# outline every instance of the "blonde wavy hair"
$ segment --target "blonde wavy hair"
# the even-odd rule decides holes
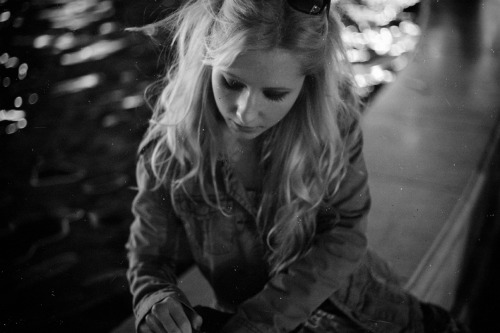
[[[282,49],[291,52],[299,60],[306,78],[301,93],[289,113],[277,124],[259,137],[261,144],[261,166],[265,171],[261,198],[256,219],[262,237],[268,246],[268,259],[272,273],[277,273],[302,256],[310,249],[316,230],[316,215],[321,204],[334,196],[345,171],[347,156],[348,133],[359,116],[359,103],[352,84],[352,77],[341,40],[341,24],[334,4],[328,14],[310,15],[299,12],[290,7],[285,0],[191,0],[165,19],[141,29],[154,35],[165,31],[170,37],[170,61],[166,74],[156,87],[159,92],[153,107],[154,111],[148,130],[140,146],[140,150],[153,145],[148,158],[157,186],[170,185],[171,197],[175,208],[175,192],[184,190],[188,181],[194,181],[206,202],[228,215],[220,203],[215,173],[218,156],[218,111],[214,100],[211,83],[211,72],[214,65],[229,65],[240,53],[258,50]],[[206,193],[208,184],[216,189],[216,199],[212,201]]]

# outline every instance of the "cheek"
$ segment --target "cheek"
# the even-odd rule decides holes
[[[216,86],[213,86],[214,100],[215,98],[216,105],[219,110],[219,112],[224,113],[228,112],[229,104],[230,104],[228,98],[227,94],[225,94],[223,90]]]
[[[272,121],[276,123],[278,122],[286,116],[290,111],[293,105],[293,103],[287,103],[287,104],[274,109],[273,112],[269,113],[272,115]]]

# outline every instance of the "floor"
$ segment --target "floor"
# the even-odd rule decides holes
[[[481,191],[479,186],[489,169],[484,164],[486,156],[492,153],[492,143],[498,139],[500,108],[500,28],[497,18],[500,14],[500,3],[496,1],[482,1],[460,2],[446,1],[430,2],[428,19],[423,24],[423,34],[417,51],[409,66],[399,75],[395,83],[385,88],[374,101],[363,120],[365,137],[365,150],[373,197],[373,207],[370,217],[369,235],[372,247],[391,262],[398,272],[409,281],[409,287],[422,296],[414,276],[417,270],[421,277],[436,269],[428,262],[422,268],[422,260],[433,246],[440,232],[449,234],[452,227],[456,229],[459,220],[464,220],[459,230],[454,231],[463,244],[452,251],[447,260],[456,262],[448,268],[456,277],[451,277],[440,291],[450,296],[428,294],[425,298],[450,308],[453,301],[453,293],[462,262],[462,254],[469,226],[464,216],[472,202],[477,199]]]

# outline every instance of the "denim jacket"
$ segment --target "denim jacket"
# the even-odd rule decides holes
[[[152,191],[153,181],[144,158],[140,157],[137,167],[137,182],[142,185],[133,203],[134,220],[127,246],[130,266],[128,272],[137,325],[154,304],[169,296],[174,297],[189,308],[189,301],[176,285],[175,269],[177,264],[194,261],[213,288],[218,308],[235,314],[225,326],[225,332],[288,332],[311,319],[313,314],[326,302],[332,304],[357,323],[360,332],[422,332],[418,300],[401,290],[385,265],[367,250],[366,225],[370,202],[366,170],[362,152],[362,142],[360,137],[349,148],[349,164],[339,189],[332,199],[325,200],[317,215],[317,229],[311,250],[284,271],[273,276],[269,276],[269,266],[265,259],[266,249],[258,232],[255,221],[258,193],[247,191],[234,175],[230,165],[223,161],[217,164],[217,172],[221,174],[220,199],[231,215],[226,216],[206,203],[198,192],[188,187],[186,193],[177,194],[178,213],[174,213],[169,192],[164,188]]]

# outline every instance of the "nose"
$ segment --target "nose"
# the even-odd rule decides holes
[[[248,90],[241,93],[239,97],[237,102],[237,106],[236,115],[242,125],[249,126],[247,125],[252,125],[258,116],[258,102],[256,94]]]

